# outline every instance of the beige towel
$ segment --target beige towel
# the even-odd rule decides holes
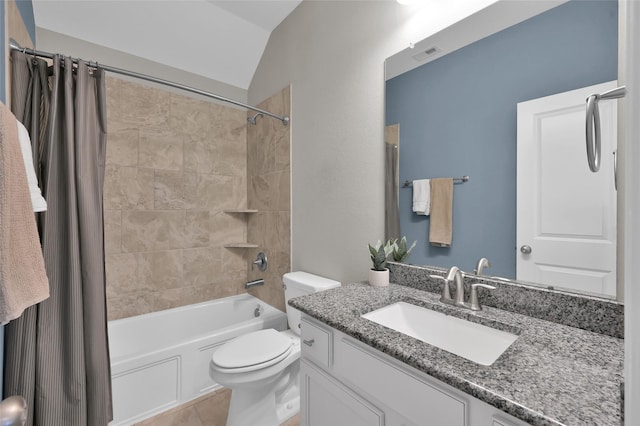
[[[25,166],[18,137],[17,119],[4,104],[0,103],[0,325],[20,316],[24,309],[49,297],[49,286],[32,206],[31,196],[28,185]]]
[[[452,215],[453,193],[453,178],[440,178],[431,180],[430,184],[431,188],[431,203],[429,240],[431,245],[441,247],[450,247],[452,240]]]

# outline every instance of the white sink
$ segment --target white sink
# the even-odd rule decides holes
[[[362,315],[362,317],[462,357],[485,366],[493,364],[502,353],[517,339],[518,335],[479,324],[404,302],[399,302]]]

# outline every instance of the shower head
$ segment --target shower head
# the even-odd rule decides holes
[[[248,117],[247,120],[250,124],[255,125],[256,125],[256,121],[258,117],[263,117],[263,114],[261,113],[257,113],[252,117]]]

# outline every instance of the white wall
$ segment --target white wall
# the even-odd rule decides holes
[[[136,56],[120,51],[95,44],[63,34],[37,27],[36,31],[37,37],[37,50],[52,53],[59,53],[76,58],[81,58],[87,61],[97,62],[110,66],[140,73],[210,92],[245,103],[247,98],[247,91],[241,88],[224,83]],[[191,96],[192,94],[165,86],[156,86],[175,93]],[[122,77],[130,80],[145,84],[143,81],[126,77]]]
[[[384,228],[383,155],[384,101],[384,60],[393,54],[490,4],[493,0],[461,0],[437,1],[433,0],[422,9],[402,6],[393,1],[304,1],[272,34],[249,89],[249,103],[255,104],[291,82],[292,92],[292,269],[312,272],[345,282],[364,280],[371,265],[366,244],[383,238]]]

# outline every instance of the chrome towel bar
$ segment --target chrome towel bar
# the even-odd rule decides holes
[[[466,175],[459,178],[453,178],[454,183],[464,183],[468,181],[469,181],[470,177]],[[402,186],[404,188],[413,186],[413,182],[408,180],[405,180]]]

